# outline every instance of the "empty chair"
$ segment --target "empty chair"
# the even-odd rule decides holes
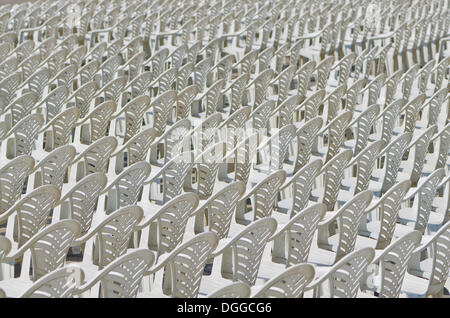
[[[185,193],[174,198],[168,202],[155,213],[153,213],[156,208],[150,209],[144,208],[144,218],[136,228],[141,231],[139,246],[155,251],[157,259],[165,253],[169,253],[182,243],[186,228],[187,222],[197,207],[199,202],[197,194],[192,193]]]
[[[11,159],[21,155],[31,155],[32,151],[35,146],[35,140],[38,132],[44,123],[43,115],[39,114],[30,114],[21,120],[13,127],[9,131],[3,139],[7,139],[2,142],[2,155],[9,159]]]
[[[75,290],[78,285],[80,285],[84,278],[83,271],[75,265],[69,265],[67,266],[53,271],[45,275],[33,283],[28,281],[14,281],[13,286],[1,286],[0,295],[10,298],[72,298]]]
[[[151,285],[150,293],[146,292],[139,295],[139,297],[160,297],[169,296],[175,298],[183,297],[184,298],[194,298],[198,296],[204,268],[207,261],[214,250],[217,246],[218,242],[217,236],[213,233],[209,232],[205,232],[197,235],[179,246],[165,257],[154,265],[148,272],[150,275],[155,273],[155,278]],[[144,281],[144,290],[148,291],[149,282]]]
[[[314,267],[308,264],[300,264],[291,267],[282,272],[278,275],[274,277],[262,286],[256,286],[252,288],[252,298],[301,298],[306,287],[312,280],[315,274]]]
[[[171,126],[158,138],[151,144],[150,149],[150,163],[155,166],[161,167],[172,159],[176,156],[185,151],[190,150],[190,136],[191,124],[189,119],[183,119],[178,121]],[[162,149],[160,150],[158,154],[158,149]]]
[[[202,293],[208,293],[214,290],[219,286],[230,280],[243,282],[253,286],[257,280],[260,263],[267,245],[268,240],[275,231],[276,227],[276,221],[272,218],[264,218],[250,224],[225,243],[220,245],[220,248],[214,251],[211,255],[214,259],[211,276],[204,277],[201,282],[200,289]]]
[[[53,150],[70,143],[72,138],[72,131],[75,127],[77,121],[79,117],[79,110],[75,107],[71,107],[60,113],[56,116],[45,126],[41,129],[40,133],[42,137],[44,145],[43,148],[48,151]]]
[[[356,298],[361,291],[360,287],[365,271],[372,261],[375,255],[373,248],[365,248],[351,253],[344,257],[332,267],[324,273],[317,273],[315,278],[307,288],[313,290],[313,297],[318,298],[322,296],[333,298]]]
[[[341,186],[341,190],[339,194],[339,201],[346,201],[351,196],[364,190],[368,189],[369,185],[375,165],[382,149],[382,140],[370,144],[356,156],[353,159],[347,166],[348,170],[347,170],[350,175],[342,180]]]
[[[286,177],[286,174],[284,170],[278,170],[269,175],[244,194],[239,201],[236,207],[236,215],[235,213],[236,222],[243,225],[247,225],[253,221],[266,217],[270,217],[273,211],[278,193],[279,189],[284,182]],[[247,205],[247,200],[251,199],[251,208],[248,212]],[[252,215],[250,219],[246,218],[246,213],[251,213]]]
[[[421,236],[418,231],[412,231],[397,239],[388,246],[379,254],[375,258],[372,262],[373,265],[370,272],[364,287],[363,287],[366,292],[371,292],[375,293],[382,298],[398,298],[400,294],[405,275],[407,271],[407,267],[415,249],[419,246]]]
[[[94,215],[96,211],[98,199],[99,195],[106,185],[107,179],[103,173],[98,172],[89,175],[85,177],[78,182],[66,193],[62,195],[57,207],[54,209],[52,217],[52,222],[58,221],[61,219],[70,219],[75,220],[80,224],[81,228],[80,234],[83,235],[90,229]]]
[[[352,150],[346,150],[341,152],[325,164],[322,167],[318,174],[318,182],[317,187],[312,190],[310,201],[325,203],[328,211],[333,211],[340,191],[340,186],[344,176],[345,169],[350,162],[352,155]]]
[[[320,159],[316,159],[305,166],[295,173],[292,177],[288,177],[284,184],[280,188],[280,199],[276,203],[276,211],[284,213],[283,219],[291,218],[308,206],[312,190],[316,179],[322,167],[322,162]],[[281,220],[281,215],[278,215],[277,220],[282,223],[286,223]]]
[[[102,218],[100,213],[95,213],[93,223],[88,231],[83,235],[77,238],[72,244],[74,246],[84,245],[82,262],[79,264],[84,270],[88,277],[92,277],[92,274],[99,269],[104,268],[118,258],[126,253],[130,241],[137,226],[142,219],[143,213],[141,208],[134,205],[119,209],[107,216]]]
[[[435,194],[438,186],[445,176],[444,169],[441,168],[437,170],[422,181],[416,188],[412,188],[410,192],[404,199],[404,201],[413,200],[408,207],[402,208],[399,213],[399,221],[404,224],[410,226],[424,235],[427,231],[427,227]]]
[[[367,209],[368,216],[361,223],[359,227],[359,236],[356,243],[357,246],[368,246],[373,247],[376,249],[383,249],[388,245],[389,245],[394,237],[395,230],[401,226],[397,223],[402,201],[410,188],[411,180],[405,180],[394,185],[377,201],[373,202]]]
[[[18,280],[30,281],[29,271],[31,266],[32,272],[31,281],[36,281],[45,275],[65,265],[67,253],[71,244],[80,234],[81,228],[77,221],[69,220],[64,220],[51,225],[41,230],[28,239],[24,244],[11,250],[1,262],[9,263],[10,269],[10,273],[3,273],[4,277],[10,274],[10,278],[1,282],[3,288],[10,288],[14,286]],[[18,278],[14,278],[14,263],[21,260],[21,272]]]
[[[369,137],[376,120],[379,113],[380,106],[376,104],[370,106],[364,111],[355,118],[348,126],[354,128],[355,134],[355,138],[344,142],[344,146],[354,150],[354,156],[358,155],[368,144]]]
[[[149,179],[145,180],[145,185],[143,195],[144,200],[148,200],[160,205],[164,204],[179,195],[183,192],[183,188],[187,181],[188,175],[190,178],[193,164],[193,152],[184,152],[174,157],[161,168],[152,174]]]
[[[308,260],[309,254],[318,225],[325,214],[326,208],[323,204],[319,203],[306,208],[295,215],[285,224],[278,224],[282,226],[276,231],[272,237],[273,245],[272,251],[270,259],[263,260],[259,273],[259,277],[264,277],[271,278],[277,273],[282,271],[297,264],[306,263]]]
[[[310,161],[314,145],[317,143],[318,134],[322,126],[323,122],[322,118],[313,118],[299,127],[297,130],[297,152],[294,169],[294,173],[298,171],[303,167]]]
[[[408,269],[402,285],[402,292],[409,297],[428,297],[426,296],[442,297],[444,290],[444,285],[448,277],[450,264],[449,259],[449,247],[450,223],[447,223],[428,240],[419,246],[414,252],[408,265]],[[421,257],[424,251],[429,251],[427,256],[423,260]]]
[[[7,221],[7,224],[5,236],[20,247],[24,245],[29,239],[47,225],[48,219],[52,209],[57,203],[60,197],[60,192],[54,185],[44,185],[30,192],[11,207],[0,216],[0,222],[3,223]]]
[[[114,168],[116,173],[120,173],[128,166],[140,161],[145,161],[148,159],[150,150],[156,137],[156,133],[154,128],[149,128],[140,132],[135,135],[123,145],[113,153],[111,155],[115,160],[115,168],[112,160],[110,170]]]
[[[74,291],[74,294],[79,295],[83,298],[88,297],[96,298],[100,297],[105,298],[132,298],[136,297],[143,277],[150,267],[154,262],[154,256],[152,252],[146,249],[139,249],[130,252],[124,255],[112,262],[102,270],[97,272],[95,276],[83,284]]]
[[[352,117],[352,113],[348,111],[343,113],[337,117],[319,131],[318,134],[320,137],[319,142],[323,140],[322,134],[323,135],[327,134],[328,140],[328,146],[326,149],[326,156],[325,154],[325,150],[319,148],[315,150],[320,156],[324,155],[327,162],[339,153],[344,140],[345,135],[345,131],[349,125],[351,121]]]
[[[86,176],[92,173],[99,172],[106,173],[110,158],[111,154],[113,153],[116,148],[118,143],[116,138],[112,136],[106,136],[94,142],[73,159],[71,169],[69,172],[69,176],[70,180],[74,179],[77,181]]]
[[[201,204],[191,215],[195,218],[193,226],[194,233],[196,234],[208,231],[216,233],[219,239],[222,239],[227,237],[233,221],[233,217],[238,201],[244,193],[245,189],[245,185],[240,181],[236,181],[225,186],[220,190],[215,193]]]
[[[11,102],[4,110],[4,113],[10,112],[9,127],[12,127],[18,123],[22,119],[26,116],[30,115],[34,107],[38,101],[38,96],[32,92],[28,92],[30,93],[25,93]],[[6,115],[5,118],[6,119],[8,115]]]
[[[151,165],[147,162],[141,161],[132,165],[127,168],[112,180],[110,180],[108,185],[104,189],[101,194],[100,200],[98,204],[101,209],[108,213],[123,207],[136,204],[139,200],[142,194],[142,188],[151,171]]]
[[[380,158],[384,158],[383,166],[381,168],[373,170],[371,181],[369,184],[369,189],[375,192],[379,193],[383,193],[390,189],[397,180],[398,173],[398,169],[401,163],[401,160],[405,151],[410,142],[411,138],[411,133],[405,133],[395,139],[382,150],[379,154]]]
[[[0,190],[1,194],[0,199],[0,213],[2,213],[9,209],[20,197],[22,195],[23,189],[26,179],[34,169],[35,161],[32,156],[24,155],[11,160],[0,168]]]
[[[413,186],[416,186],[422,174],[423,167],[425,163],[426,154],[432,139],[437,129],[435,125],[430,127],[424,131],[408,145],[407,149],[409,152],[408,159],[401,163],[399,168],[401,172],[399,173],[399,177],[402,178],[402,175],[406,175],[411,181]]]
[[[313,242],[308,259],[308,263],[312,263],[321,266],[331,266],[348,254],[354,250],[357,239],[359,225],[365,215],[365,211],[372,199],[372,193],[367,190],[355,196],[342,207],[338,211],[326,213],[324,218],[318,225],[317,242]]]
[[[142,95],[137,97],[129,102],[123,107],[118,109],[116,113],[112,117],[116,125],[111,125],[110,129],[118,136],[122,137],[125,143],[126,142],[140,131],[143,125],[143,117],[145,113],[150,107],[150,97],[148,96]],[[163,125],[166,123],[162,122],[158,125]]]
[[[50,184],[56,186],[60,190],[62,189],[66,176],[68,168],[74,158],[76,153],[76,149],[71,145],[67,145],[58,148],[53,151],[42,159],[35,167],[31,178],[29,178],[28,183],[31,187],[35,188],[42,185]]]
[[[111,125],[111,121],[116,111],[116,103],[113,101],[106,101],[97,106],[89,113],[87,113],[85,117],[77,121],[75,125],[74,143],[78,145],[83,144],[90,144],[94,143],[99,140],[105,136],[107,136]]]

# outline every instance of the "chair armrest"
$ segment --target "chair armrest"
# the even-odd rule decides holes
[[[310,284],[305,287],[305,291],[307,291],[313,289],[314,289],[320,285],[327,279],[328,279],[330,273],[332,268],[330,266],[330,270],[328,271],[320,277],[319,277],[315,280],[313,280]]]
[[[393,37],[395,34],[395,30],[394,32],[390,32],[385,34],[381,34],[376,36],[370,37],[369,36],[368,41],[372,41],[377,40],[387,39]]]
[[[162,167],[156,171],[155,172],[150,174],[149,178],[142,183],[145,185],[146,185],[154,182],[156,178],[158,178],[161,174],[163,171],[163,167]]]
[[[240,239],[238,238],[226,238],[221,240],[220,240],[215,250],[211,252],[211,257],[215,257],[214,258],[220,255],[221,254],[235,242],[235,240]]]
[[[301,36],[296,38],[295,42],[297,42],[299,40],[312,39],[317,37],[321,35],[323,31],[323,28],[322,30],[308,34]]]
[[[167,253],[162,255],[158,257],[158,263],[152,266],[146,273],[146,275],[150,275],[158,271],[165,266],[170,255],[171,254]]]

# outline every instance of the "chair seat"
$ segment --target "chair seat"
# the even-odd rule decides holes
[[[407,297],[414,297],[412,298],[421,297],[425,297],[428,289],[428,285],[429,283],[428,279],[422,278],[415,276],[406,273],[405,276],[402,286],[402,293],[406,294]]]
[[[267,258],[263,258],[260,268],[258,272],[258,279],[265,282],[276,276],[280,273],[287,269],[285,264],[280,264],[272,262],[269,254]]]
[[[314,60],[318,61],[319,59],[320,47],[316,47],[312,46],[311,47],[301,48],[299,51],[299,55],[303,57],[305,57],[310,60]]]
[[[142,292],[138,293],[136,298],[170,298],[170,296],[164,294],[159,291],[158,291],[154,290],[156,291],[146,292]]]
[[[11,279],[0,281],[0,289],[1,289],[5,292],[7,297],[10,298],[16,298],[18,297],[29,288],[33,285],[33,281],[19,278],[14,278],[12,279]]]
[[[317,245],[317,240],[313,238],[313,243],[311,247],[310,252],[308,259],[308,263],[310,263],[317,266],[322,266],[329,267],[335,264],[336,254],[334,251],[321,248],[320,249]],[[333,241],[332,237],[328,240]],[[337,242],[337,237],[336,240]]]
[[[401,208],[399,212],[399,221],[400,219],[403,224],[413,224],[416,222],[417,214],[417,208]]]

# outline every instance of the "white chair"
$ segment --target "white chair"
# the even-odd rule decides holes
[[[363,288],[367,292],[372,292],[379,297],[386,298],[398,298],[400,294],[402,286],[407,270],[407,266],[412,256],[415,249],[419,246],[421,237],[420,232],[416,231],[411,231],[393,242],[378,254],[373,261],[367,273],[369,273]]]
[[[196,210],[199,201],[197,195],[193,193],[186,193],[177,196],[165,204],[155,212],[157,207],[145,206],[143,220],[137,225],[136,230],[141,231],[139,246],[143,248],[148,248],[156,252],[156,260],[165,253],[169,253],[182,243],[188,221],[192,214]]]
[[[30,175],[34,168],[35,161],[33,157],[27,155],[23,155],[11,160],[0,168],[0,191],[2,194],[0,198],[0,213],[2,213],[9,209],[20,197],[22,194],[24,185],[27,177]]]
[[[107,184],[107,178],[103,173],[98,172],[90,174],[79,181],[66,193],[62,194],[58,204],[53,211],[52,219],[52,223],[64,219],[76,220],[80,224],[81,228],[80,234],[83,235],[90,229],[94,215],[96,211],[97,207],[98,198],[101,192]]]
[[[169,296],[174,297],[194,298],[198,296],[203,273],[206,262],[218,244],[217,236],[213,233],[209,232],[205,232],[197,235],[191,239],[182,244],[170,253],[163,256],[147,273],[151,275],[155,273],[154,281],[150,282],[151,288],[149,294],[148,289],[149,282],[144,280],[143,287],[145,292],[138,296],[143,298],[150,297],[162,297]],[[149,279],[152,279],[150,275]]]
[[[312,191],[310,199],[311,201],[325,203],[328,211],[334,211],[334,207],[337,201],[340,190],[340,186],[343,180],[345,168],[347,167],[351,160],[353,151],[349,150],[342,151],[324,165],[319,172],[317,179],[319,179],[316,187]]]
[[[376,193],[383,193],[387,191],[396,183],[398,174],[398,169],[401,163],[401,160],[405,151],[411,140],[411,133],[404,133],[395,139],[390,143],[380,152],[379,157],[384,159],[382,168],[376,169],[373,171],[371,181],[369,184],[369,189]]]
[[[183,192],[183,188],[191,174],[193,163],[193,152],[184,152],[174,157],[162,167],[153,173],[144,183],[144,191],[142,195],[144,199],[157,204],[162,205],[179,195]]]
[[[382,141],[379,140],[370,144],[351,160],[346,167],[348,170],[352,170],[350,176],[343,179],[341,183],[341,187],[338,196],[338,202],[345,202],[355,194],[368,189],[373,170],[380,153],[382,145]]]
[[[98,206],[107,213],[111,212],[123,207],[136,204],[139,200],[142,194],[142,188],[146,179],[149,177],[151,170],[151,165],[147,162],[141,161],[132,165],[127,168],[112,180],[109,183],[104,189],[101,194]]]
[[[11,298],[72,298],[76,287],[80,285],[84,278],[84,275],[81,269],[75,265],[69,265],[65,267],[51,272],[34,282],[22,281],[15,281],[13,286],[1,286],[0,294],[2,298],[6,297]]]
[[[279,190],[286,178],[286,174],[284,170],[277,170],[262,180],[252,188],[247,191],[241,198],[237,204],[235,216],[236,222],[242,225],[246,225],[252,222],[262,218],[270,217],[273,211]],[[247,202],[249,198],[251,201],[251,209],[248,211]],[[246,218],[247,212],[252,214],[250,219]]]
[[[276,221],[272,218],[263,218],[250,224],[237,234],[230,239],[221,240],[217,248],[211,255],[214,259],[211,275],[203,277],[200,288],[202,293],[208,293],[227,283],[230,280],[243,282],[253,286],[257,281],[260,264],[269,239],[276,230]]]
[[[322,118],[313,118],[299,127],[297,130],[297,153],[295,161],[294,172],[295,173],[300,169],[310,162],[311,157],[313,149],[313,147],[317,142],[318,134],[321,129],[323,122]]]
[[[354,250],[357,239],[359,225],[365,215],[365,211],[372,199],[372,193],[367,190],[357,195],[336,212],[327,212],[322,220],[318,225],[317,241],[313,242],[308,259],[308,263],[316,264],[319,266],[329,266],[333,265],[342,258]]]
[[[279,227],[270,239],[273,243],[272,252],[268,259],[263,259],[259,273],[259,277],[272,277],[276,273],[281,272],[286,268],[299,264],[308,262],[309,254],[318,225],[325,214],[326,208],[323,204],[319,203],[306,208],[295,215],[285,224],[278,223]]]
[[[403,201],[407,201],[414,200],[408,207],[402,208],[399,213],[399,222],[412,227],[423,234],[427,234],[427,227],[435,194],[438,186],[445,176],[445,173],[443,168],[437,170],[419,183],[419,184],[416,188],[412,188]]]
[[[75,125],[74,143],[75,143],[83,149],[84,147],[79,144],[90,144],[94,143],[104,137],[108,135],[108,130],[110,129],[111,121],[113,117],[116,112],[116,103],[110,100],[102,103],[94,108],[91,112],[86,114],[85,117],[77,121]]]
[[[54,150],[39,161],[34,168],[32,175],[28,180],[28,185],[33,188],[43,185],[50,184],[56,186],[60,190],[61,190],[66,179],[67,171],[75,156],[76,150],[74,146],[70,145],[65,145]]]
[[[291,177],[287,177],[287,179],[280,188],[280,199],[276,203],[276,207],[275,211],[284,213],[283,219],[291,218],[309,205],[310,196],[316,179],[322,167],[322,162],[320,159],[316,159],[303,167]],[[286,222],[281,221],[281,215],[277,215],[278,222],[284,223]]]
[[[252,298],[301,298],[306,287],[313,279],[315,273],[313,265],[308,264],[298,264],[287,269],[261,286],[254,286],[252,289]]]
[[[233,221],[233,215],[238,201],[244,193],[245,189],[245,185],[240,181],[235,181],[219,190],[206,200],[200,202],[200,207],[195,210],[191,215],[194,219],[193,229],[195,234],[201,233],[207,230],[216,234],[220,240],[227,237]]]
[[[71,168],[69,171],[69,176],[70,180],[78,181],[82,178],[92,173],[98,172],[107,173],[107,169],[110,159],[111,155],[116,148],[118,143],[116,138],[112,136],[106,136],[94,142],[73,159],[71,163]]]
[[[313,289],[313,297],[318,298],[322,296],[333,298],[356,298],[361,291],[360,288],[361,282],[366,269],[370,264],[376,254],[372,248],[365,248],[351,253],[344,257],[332,267],[325,272],[317,273],[315,278],[310,285],[305,288],[308,290]]]
[[[57,203],[60,197],[60,192],[54,185],[44,185],[30,192],[11,207],[0,216],[0,222],[3,223],[7,220],[7,226],[5,236],[20,247],[26,243],[30,238],[46,226],[50,214],[52,209]]]
[[[426,240],[414,251],[408,266],[408,271],[404,279],[401,292],[405,294],[409,297],[428,297],[426,296],[442,297],[444,289],[444,285],[448,279],[449,267],[450,267],[449,256],[449,242],[450,223],[447,222],[444,226],[430,238]],[[421,257],[426,250],[428,254],[425,258]]]
[[[124,143],[125,143],[140,131],[143,125],[143,117],[146,112],[150,107],[150,97],[148,96],[142,95],[135,98],[122,107],[118,109],[112,117],[114,121],[114,125],[111,125],[110,129],[118,136],[122,137]],[[159,125],[164,125],[166,122],[160,122]]]
[[[136,227],[142,219],[143,213],[141,208],[137,206],[126,206],[125,208],[119,209],[107,216],[102,217],[101,213],[95,213],[92,224],[89,230],[83,235],[72,242],[72,246],[82,246],[83,254],[82,262],[77,263],[84,269],[87,278],[92,278],[96,271],[105,268],[115,260],[126,253]]]
[[[81,228],[77,221],[69,220],[64,220],[51,225],[41,230],[28,239],[25,243],[18,246],[13,242],[14,248],[3,258],[2,262],[6,263],[10,266],[9,273],[4,272],[2,275],[10,278],[0,282],[2,288],[13,288],[17,281],[30,281],[30,267],[32,271],[31,281],[36,281],[45,275],[65,265],[67,253],[71,244],[80,234]],[[21,261],[20,274],[18,278],[14,278],[14,264]]]
[[[98,298],[135,298],[138,294],[141,282],[144,275],[149,268],[154,262],[154,256],[152,252],[146,249],[139,249],[130,252],[120,257],[101,270],[97,272],[95,276],[77,288],[73,293],[83,298],[87,297]]]
[[[4,140],[1,145],[2,149],[2,156],[3,156],[9,159],[12,159],[21,155],[31,155],[32,152],[35,145],[35,140],[38,132],[44,123],[44,117],[40,114],[30,114],[18,122],[15,126],[10,129],[4,138]]]

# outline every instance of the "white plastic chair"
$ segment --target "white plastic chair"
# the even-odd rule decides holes
[[[13,288],[8,288],[8,286],[1,286],[0,294],[2,298],[6,297],[11,298],[72,298],[77,285],[80,285],[84,278],[84,275],[81,269],[75,265],[70,265],[51,272],[45,275],[35,282],[33,283],[25,281],[15,281]]]
[[[322,296],[333,298],[356,298],[360,292],[360,284],[366,269],[373,259],[375,255],[373,248],[366,248],[360,250],[354,251],[343,258],[327,271],[321,275],[317,273],[316,278],[306,289],[313,289],[313,297],[318,298]]]
[[[36,281],[45,275],[65,265],[67,253],[72,242],[79,236],[81,228],[77,221],[69,220],[64,220],[51,225],[41,230],[28,239],[23,245],[16,246],[6,255],[2,261],[10,266],[10,273],[3,273],[5,276],[9,274],[11,278],[0,282],[1,288],[12,288],[18,280],[26,281],[30,281],[30,266],[32,269],[31,281]],[[18,278],[14,278],[14,263],[21,260],[21,271]]]
[[[87,277],[92,277],[95,271],[103,269],[127,252],[128,246],[136,227],[142,219],[143,213],[141,208],[137,206],[126,206],[125,208],[119,209],[105,217],[99,219],[100,213],[95,214],[93,222],[89,231],[72,242],[72,246],[77,246],[84,245],[82,262],[79,263],[85,272]]]
[[[27,155],[23,155],[11,160],[0,168],[0,191],[2,194],[0,198],[0,213],[2,213],[9,209],[20,197],[22,195],[23,189],[26,179],[34,169],[35,161],[33,157]]]
[[[318,225],[317,242],[313,242],[308,259],[308,263],[312,263],[322,267],[325,267],[333,265],[354,250],[357,239],[359,225],[365,215],[365,211],[372,199],[372,193],[369,191],[364,191],[355,196],[352,200],[348,201],[344,206],[337,211],[326,213],[324,218]],[[337,230],[335,225],[337,225]]]
[[[315,273],[313,265],[308,264],[300,264],[291,267],[270,280],[262,286],[256,286],[252,288],[252,298],[300,298],[303,296],[303,292],[306,287],[313,279]]]
[[[387,298],[398,298],[400,294],[402,286],[407,270],[408,263],[415,249],[419,246],[421,237],[420,232],[416,231],[412,231],[396,240],[388,246],[379,254],[375,257],[369,270],[369,274],[364,287],[364,291],[377,293],[378,297]]]
[[[30,238],[44,228],[47,224],[51,211],[60,199],[60,192],[54,185],[44,185],[30,192],[11,207],[0,216],[0,222],[3,223],[7,220],[7,224],[5,236],[13,242],[17,244],[19,248],[25,244]]]
[[[214,259],[211,276],[206,276],[202,278],[200,289],[203,293],[207,293],[230,280],[243,282],[253,286],[257,280],[259,267],[268,241],[276,229],[276,221],[272,218],[264,218],[250,224],[237,234],[230,239],[226,240],[221,240],[217,248],[211,255]]]
[[[136,229],[141,231],[139,246],[143,248],[148,248],[156,252],[157,259],[165,253],[169,253],[182,243],[185,233],[188,220],[197,207],[199,202],[197,194],[191,193],[186,193],[178,196],[169,201],[156,212],[153,211],[156,207],[149,209],[145,206],[143,220],[137,225]]]
[[[151,285],[150,293],[148,293],[148,282],[143,282],[145,292],[139,295],[139,297],[160,297],[169,296],[174,297],[194,298],[198,295],[205,265],[211,254],[218,244],[217,236],[213,233],[209,232],[205,232],[197,235],[191,239],[182,244],[170,253],[163,256],[159,260],[148,272],[149,276],[155,273],[155,278]]]
[[[107,298],[135,298],[138,293],[143,276],[149,268],[154,262],[154,256],[152,252],[146,249],[139,249],[130,252],[118,258],[96,274],[93,278],[86,282],[76,289],[73,293],[83,298],[87,297],[98,298],[96,297]]]

